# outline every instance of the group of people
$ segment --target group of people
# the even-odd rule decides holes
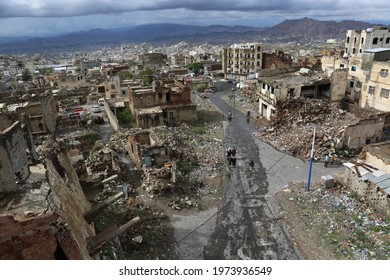
[[[226,154],[229,167],[231,165],[233,165],[234,168],[236,164],[236,148],[234,145],[231,149],[231,147],[228,148]]]
[[[324,166],[327,167],[328,167],[329,163],[332,165],[334,164],[334,154],[329,155],[328,153],[326,154],[325,155]]]

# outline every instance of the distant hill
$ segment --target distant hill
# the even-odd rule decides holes
[[[97,29],[86,31],[72,33],[54,37],[42,38],[32,38],[28,39],[20,38],[16,38],[14,42],[10,42],[10,38],[4,41],[0,40],[0,53],[43,52],[54,52],[71,50],[94,49],[99,47],[129,43],[139,43],[143,42],[161,44],[176,43],[180,41],[186,41],[194,43],[227,44],[238,42],[254,42],[263,39],[267,42],[280,42],[293,41],[302,42],[324,40],[331,38],[344,39],[347,29],[364,29],[375,26],[371,23],[356,21],[344,21],[340,22],[330,21],[320,21],[308,18],[293,20],[287,20],[277,25],[267,28],[259,28],[247,26],[232,26],[218,25],[202,26],[175,24],[169,23],[143,25],[126,29],[118,30]]]
[[[357,21],[343,21],[339,22],[331,21],[320,21],[305,17],[305,18],[294,20],[286,20],[281,23],[270,28],[263,32],[262,35],[267,38],[274,38],[280,40],[325,40],[331,38],[343,39],[346,35],[346,30],[362,30],[373,26],[372,23]]]

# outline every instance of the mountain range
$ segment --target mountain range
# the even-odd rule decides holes
[[[346,31],[350,29],[364,29],[375,26],[374,24],[360,21],[343,21],[339,22],[331,21],[321,21],[307,18],[292,20],[286,20],[281,23],[271,27],[261,28],[246,26],[239,26],[215,25],[205,26],[187,25],[167,23],[142,25],[121,30],[95,29],[56,36],[43,38],[38,37],[34,38],[14,37],[14,42],[9,38],[0,38],[0,53],[18,53],[51,52],[94,49],[104,46],[112,46],[120,44],[140,43],[173,44],[182,41],[186,41],[192,43],[229,44],[243,42],[256,42],[260,40],[271,43],[282,42],[309,42],[322,41],[332,38],[341,40],[345,38]]]

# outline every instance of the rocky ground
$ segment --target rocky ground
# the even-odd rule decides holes
[[[134,168],[125,154],[123,148],[126,143],[126,135],[136,132],[139,129],[123,129],[119,132],[111,135],[107,140],[98,142],[92,149],[86,163],[87,169],[83,163],[76,164],[79,175],[82,180],[82,185],[92,203],[98,204],[115,194],[122,191],[125,186],[128,191],[129,197],[119,199],[103,212],[95,223],[97,234],[113,223],[121,225],[136,217],[140,217],[142,223],[123,234],[106,242],[100,249],[100,253],[103,259],[177,259],[177,242],[172,225],[180,227],[180,223],[189,223],[181,217],[190,216],[193,223],[199,217],[218,207],[221,199],[224,174],[224,154],[222,114],[214,109],[206,95],[193,95],[193,101],[198,107],[198,122],[191,125],[181,125],[177,127],[158,127],[150,129],[173,151],[181,151],[182,159],[177,160],[178,183],[170,188],[161,191],[159,180],[152,177],[146,178],[141,171]],[[114,175],[119,175],[115,179],[102,185],[97,182]],[[109,164],[104,164],[107,154],[112,154]],[[91,176],[86,176],[88,169]]]
[[[324,260],[335,259],[360,260],[390,260],[390,218],[382,215],[368,205],[355,194],[340,186],[334,189],[326,190],[319,184],[308,193],[302,184],[292,184],[277,194],[276,198],[281,208],[281,215],[288,225],[294,242],[306,259],[320,259]]]

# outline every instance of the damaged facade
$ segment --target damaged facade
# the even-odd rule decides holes
[[[301,97],[320,99],[325,99],[331,102],[339,102],[344,98],[345,92],[345,88],[347,77],[347,71],[342,70],[335,71],[329,79],[320,74],[308,75],[303,75],[298,72],[288,73],[270,77],[262,76],[258,78],[259,111],[259,114],[269,120],[272,116],[276,114],[278,102],[282,102],[295,97]]]
[[[225,78],[239,81],[247,79],[249,74],[255,76],[262,68],[262,63],[263,59],[262,55],[263,51],[263,45],[258,43],[249,43],[245,44],[235,44],[228,48],[224,48],[221,50],[222,64],[222,70],[225,74]]]
[[[129,87],[128,91],[129,95],[129,105],[132,112],[136,119],[136,126],[142,128],[147,128],[162,125],[176,125],[183,122],[195,122],[197,119],[197,112],[196,105],[192,104],[191,99],[191,92],[189,88],[176,81],[154,81],[152,87]]]
[[[0,108],[2,108],[0,114],[13,115],[17,118],[24,114],[29,117],[30,123],[30,129],[33,134],[43,134],[52,133],[56,130],[57,110],[57,102],[52,94],[51,90],[46,90],[45,92],[38,95],[28,97],[24,98],[23,97],[10,99],[5,98],[1,101],[5,102],[0,104]]]
[[[376,144],[368,145],[361,151],[358,161],[350,161],[343,164],[349,168],[345,171],[344,180],[345,180],[344,184],[353,191],[366,200],[370,204],[382,213],[386,215],[390,215],[390,188],[389,141]]]

